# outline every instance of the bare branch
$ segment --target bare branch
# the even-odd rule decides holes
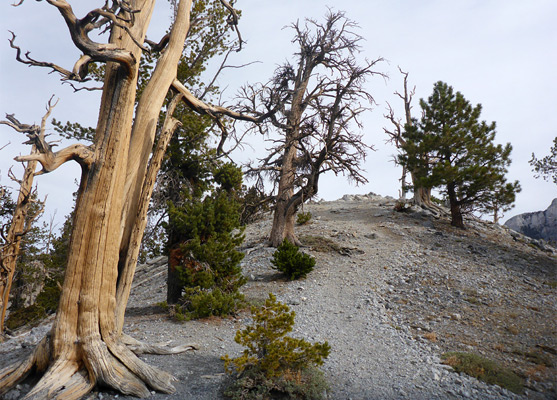
[[[83,167],[88,167],[93,163],[95,154],[93,147],[80,144],[71,145],[57,152],[52,152],[50,145],[46,144],[48,150],[43,153],[37,153],[24,156],[18,156],[13,159],[18,162],[31,161],[39,161],[44,169],[35,173],[36,176],[51,172],[67,161],[73,160],[79,163]],[[44,148],[45,144],[36,138],[31,138],[28,142]]]
[[[6,115],[7,122],[0,120],[0,124],[4,124],[9,126],[21,133],[25,133],[29,140],[23,143],[35,146],[36,151],[31,154],[22,156],[15,157],[14,160],[19,162],[32,161],[39,161],[43,167],[42,171],[36,172],[35,175],[40,175],[54,170],[64,163],[70,160],[75,160],[83,167],[89,167],[94,159],[94,150],[92,146],[86,146],[79,144],[75,144],[56,152],[51,151],[54,146],[53,142],[47,142],[45,133],[46,127],[46,122],[57,102],[53,102],[53,97],[51,97],[48,102],[46,114],[42,117],[41,126],[24,124],[19,121],[12,115]]]
[[[69,29],[72,40],[76,47],[84,53],[78,60],[71,71],[49,62],[43,62],[32,59],[27,51],[24,60],[21,56],[21,49],[14,44],[15,36],[14,32],[10,44],[17,52],[16,59],[24,64],[49,68],[61,74],[64,80],[71,80],[81,82],[91,80],[86,77],[88,73],[88,65],[92,62],[98,61],[103,62],[116,62],[125,67],[130,75],[132,71],[132,67],[137,61],[132,53],[119,48],[115,45],[110,43],[106,44],[92,41],[88,36],[91,31],[105,25],[115,26],[123,29],[137,46],[145,51],[150,51],[142,45],[139,40],[132,35],[129,26],[133,26],[134,15],[139,10],[133,10],[127,6],[125,2],[119,1],[113,1],[113,6],[109,7],[107,2],[103,7],[92,10],[82,19],[78,19],[73,12],[71,5],[66,0],[47,0],[47,2],[57,8],[63,17]],[[124,18],[116,13],[121,10],[130,15],[130,18]]]
[[[219,115],[224,115],[234,119],[253,122],[257,123],[262,121],[265,118],[261,117],[255,117],[239,113],[224,107],[211,105],[204,102],[195,97],[182,83],[175,79],[172,86],[175,90],[183,95],[183,101],[192,109],[201,114],[206,114],[215,118]]]
[[[163,51],[169,42],[170,37],[170,33],[166,33],[161,39],[158,43],[157,43],[146,38],[145,39],[145,43],[146,43],[151,47],[150,52],[154,52],[158,53]]]
[[[104,89],[101,87],[83,87],[79,88],[77,87],[72,83],[68,81],[63,82],[66,83],[70,85],[74,91],[74,92],[83,91],[81,90],[92,91],[99,91]]]
[[[16,50],[16,60],[21,63],[31,66],[34,66],[50,68],[54,71],[58,72],[63,76],[62,80],[72,80],[80,82],[84,82],[90,80],[82,76],[83,71],[77,71],[78,73],[73,72],[65,69],[53,63],[47,62],[38,61],[30,57],[30,52],[25,52],[25,60],[21,56],[22,51],[19,46],[15,45],[15,40],[16,36],[11,30],[12,37],[9,41],[12,48]]]
[[[239,17],[236,11],[233,7],[231,3],[234,3],[226,0],[220,0],[222,5],[230,12],[230,15],[227,21],[228,24],[233,27],[237,34],[239,42],[239,45],[237,51],[241,51],[243,42],[238,26]]]

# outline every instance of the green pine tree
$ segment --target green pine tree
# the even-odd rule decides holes
[[[455,93],[452,87],[442,82],[437,82],[434,86],[434,91],[427,101],[421,100],[420,105],[423,111],[422,118],[405,127],[404,137],[407,143],[403,146],[405,153],[400,159],[401,163],[417,173],[420,186],[430,188],[440,188],[446,195],[450,203],[452,226],[464,227],[463,214],[473,211],[493,212],[495,217],[511,206],[520,187],[518,182],[510,183],[506,182],[505,175],[510,164],[511,145],[495,144],[495,121],[490,124],[479,120],[482,109],[480,103],[474,107],[459,91]]]
[[[537,159],[534,153],[532,153],[532,159],[530,160],[530,164],[533,168],[536,174],[535,178],[543,177],[544,180],[552,179],[553,183],[557,184],[557,136],[553,141],[553,145],[550,149],[550,154],[545,157],[541,159]]]
[[[202,186],[211,189],[204,191],[190,189],[189,200],[179,206],[169,203],[169,221],[167,225],[168,236],[176,243],[170,250],[171,264],[175,266],[181,296],[178,302],[177,314],[190,318],[206,317],[212,315],[225,315],[234,312],[242,301],[242,296],[238,290],[246,281],[239,264],[245,255],[236,249],[244,240],[243,229],[240,223],[241,207],[238,197],[242,187],[242,175],[239,168],[230,163],[218,165],[212,173],[212,180],[204,181]]]

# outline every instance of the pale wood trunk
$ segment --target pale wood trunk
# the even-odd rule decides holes
[[[88,392],[97,384],[113,387],[123,393],[144,397],[150,394],[148,387],[165,392],[172,392],[171,376],[146,365],[120,342],[115,316],[116,306],[116,287],[124,198],[124,187],[136,92],[138,63],[127,68],[118,63],[108,63],[106,67],[105,80],[95,139],[95,159],[83,176],[77,202],[66,273],[58,311],[51,331],[49,368],[27,397],[36,399],[51,398],[55,392],[57,398],[77,399]],[[135,15],[135,23],[131,30],[132,35],[143,40],[154,6],[154,0],[133,1],[132,8],[142,11]],[[114,28],[110,40],[119,48],[128,50],[137,61],[142,51],[122,29]],[[0,374],[0,383],[9,382],[14,373],[5,369]]]
[[[431,188],[419,187],[414,186],[414,193],[413,200],[414,204],[424,207],[428,208],[433,206],[431,200]]]
[[[273,247],[277,247],[286,239],[294,244],[299,245],[299,241],[295,235],[294,230],[295,215],[297,209],[292,204],[292,200],[295,175],[295,170],[294,161],[296,154],[296,147],[292,145],[286,149],[282,165],[273,219],[273,223],[270,235],[270,242]]]
[[[83,167],[70,242],[68,263],[58,311],[51,333],[28,359],[0,370],[0,394],[26,376],[34,368],[46,372],[27,397],[35,399],[79,399],[96,385],[107,386],[126,394],[145,397],[150,394],[149,388],[167,393],[173,392],[172,376],[145,364],[131,351],[138,348],[169,354],[190,350],[192,346],[179,346],[173,349],[163,349],[142,345],[122,333],[125,309],[129,296],[153,185],[169,140],[178,123],[172,116],[176,103],[182,98],[198,112],[225,113],[237,119],[243,116],[222,108],[212,108],[196,99],[176,80],[177,67],[189,29],[192,0],[180,0],[168,43],[136,107],[136,89],[141,48],[156,0],[132,0],[128,6],[135,11],[128,32],[120,26],[126,18],[114,24],[108,46],[92,46],[103,57],[102,51],[109,49],[117,55],[106,66],[103,93],[93,149],[72,148],[62,157],[56,158],[56,154],[42,155],[39,160],[47,172],[74,156]],[[154,154],[149,161],[160,112],[171,84],[181,93],[168,105],[167,117]],[[80,25],[66,2],[61,0],[49,3],[57,6],[70,27],[74,43],[87,37],[74,37]]]
[[[6,237],[6,245],[1,249],[0,256],[1,275],[0,276],[0,338],[3,333],[6,313],[13,279],[16,268],[16,264],[23,232],[25,227],[25,223],[27,212],[32,190],[34,174],[37,165],[37,161],[29,161],[25,169],[23,177],[21,181],[19,193],[11,224]],[[36,150],[33,148],[32,153]]]

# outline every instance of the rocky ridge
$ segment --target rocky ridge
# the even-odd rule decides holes
[[[511,218],[505,222],[505,226],[534,239],[541,239],[557,245],[557,198],[555,198],[547,209],[543,211],[520,214]]]
[[[316,268],[305,280],[289,282],[271,268],[270,259],[274,249],[267,246],[265,238],[270,227],[270,219],[266,218],[247,227],[244,251],[243,269],[250,282],[243,288],[247,298],[260,302],[271,291],[297,312],[295,334],[314,341],[328,341],[333,350],[323,368],[331,383],[330,399],[556,399],[554,378],[557,374],[556,311],[557,253],[549,246],[541,248],[528,238],[503,227],[475,220],[467,220],[468,230],[453,229],[445,217],[437,219],[424,210],[393,211],[394,199],[369,194],[344,197],[339,201],[310,204],[306,209],[314,215],[309,224],[296,228],[306,251],[317,258]],[[138,339],[175,345],[195,341],[198,351],[170,356],[144,355],[142,359],[175,374],[177,391],[174,395],[153,394],[152,399],[219,399],[226,380],[220,356],[240,354],[241,349],[233,340],[235,331],[250,322],[248,312],[226,319],[212,319],[182,323],[172,322],[156,303],[165,299],[166,260],[162,258],[139,266],[128,308],[125,331]],[[525,394],[520,396],[454,372],[439,360],[443,351],[473,351],[496,360],[521,373],[528,380]],[[29,350],[48,328],[47,324],[0,344],[0,364]],[[115,393],[94,392],[89,398],[128,399]],[[18,398],[26,389],[25,385],[5,395],[8,400]]]

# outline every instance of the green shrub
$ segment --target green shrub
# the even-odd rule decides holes
[[[273,257],[271,261],[274,267],[273,268],[278,270],[286,275],[288,279],[293,280],[305,277],[308,273],[312,271],[316,263],[314,258],[309,255],[299,251],[299,248],[285,239],[282,244],[278,246],[277,250],[273,253]]]
[[[293,330],[295,314],[286,304],[277,302],[275,295],[270,294],[263,307],[250,309],[254,323],[242,330],[236,331],[235,342],[246,347],[241,356],[233,359],[226,355],[222,358],[225,363],[225,369],[231,375],[235,374],[235,380],[225,393],[227,396],[237,399],[263,399],[276,398],[321,399],[326,390],[327,386],[322,373],[315,367],[323,364],[330,353],[330,347],[327,342],[311,344],[303,339],[293,338],[286,335]]]
[[[257,221],[263,218],[264,214],[270,211],[273,199],[268,197],[263,191],[254,186],[247,188],[244,186],[242,191],[241,202],[242,206],[241,215],[241,223],[244,225]]]
[[[523,380],[512,371],[499,365],[495,362],[473,353],[449,352],[441,356],[444,363],[451,366],[457,372],[462,372],[490,384],[494,384],[500,386],[513,392],[519,394],[523,392]]]
[[[297,216],[296,223],[299,225],[303,225],[308,223],[311,220],[312,216],[311,212],[301,212],[297,214]]]
[[[172,316],[179,321],[186,321],[194,319],[205,318],[212,316],[218,316],[223,317],[232,314],[245,303],[243,295],[239,292],[227,293],[217,288],[205,290],[198,288],[184,288],[185,292],[180,303],[170,307]]]
[[[27,324],[36,325],[39,323],[50,314],[56,312],[61,294],[60,284],[60,280],[49,279],[45,282],[45,286],[36,298],[35,303],[29,306],[15,309],[11,311],[5,323],[7,329],[14,330]]]
[[[240,223],[240,204],[235,196],[235,188],[241,185],[241,170],[226,163],[215,172],[215,181],[220,187],[204,197],[203,200],[187,202],[179,207],[169,204],[169,219],[168,230],[177,244],[170,253],[182,295],[177,304],[170,309],[172,315],[179,320],[186,320],[211,316],[221,316],[232,314],[244,301],[238,289],[248,281],[242,274],[240,263],[245,255],[236,249],[244,240],[243,229]]]

